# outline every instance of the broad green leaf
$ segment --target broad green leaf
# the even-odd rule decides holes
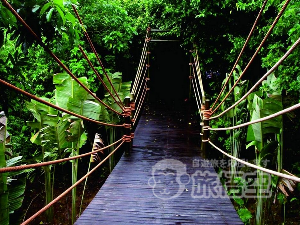
[[[87,137],[86,133],[84,132],[83,132],[80,138],[79,148],[80,148],[86,143]]]
[[[39,129],[41,125],[40,122],[36,122],[26,121],[26,124],[32,128],[35,129]]]
[[[22,160],[22,156],[16,156],[18,157],[14,157],[8,160],[6,160],[7,167],[9,167],[13,166],[17,164]]]
[[[42,8],[40,12],[40,15],[44,14],[45,12],[52,4],[53,3],[49,2],[45,4]]]
[[[22,204],[24,197],[25,188],[26,186],[25,179],[19,179],[18,182],[14,182],[15,184],[10,185],[8,192],[9,191],[8,199],[9,197],[9,212],[11,213],[18,209],[22,206]]]
[[[56,9],[60,16],[63,22],[64,25],[66,21],[66,19],[64,13],[59,6],[56,5]]]
[[[76,19],[69,11],[67,14],[66,12],[65,19],[71,22],[74,27],[76,23]]]
[[[36,12],[40,7],[40,5],[36,5],[32,8],[32,12]]]
[[[64,3],[63,5],[64,1],[62,0],[53,0],[54,4],[58,5],[61,9],[64,9]]]
[[[37,132],[36,134],[31,137],[30,141],[35,144],[40,145],[41,145],[40,132]]]
[[[54,8],[51,8],[47,14],[46,15],[47,22],[49,22],[51,20],[52,14],[54,10]]]

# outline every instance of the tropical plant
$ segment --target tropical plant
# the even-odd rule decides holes
[[[95,120],[99,120],[102,107],[97,103],[93,97],[89,94],[76,82],[66,73],[54,74],[53,80],[56,87],[55,94],[55,100],[57,105],[68,110],[78,114]],[[71,155],[74,156],[79,155],[79,150],[83,145],[87,138],[83,121],[80,119],[69,116],[66,116],[70,122],[70,126],[68,129],[68,141],[72,143],[72,151]],[[72,191],[72,222],[75,223],[76,213],[76,187]],[[72,161],[72,185],[77,181],[78,163],[78,159]],[[83,77],[78,79],[88,88],[87,78]]]
[[[127,82],[122,82],[122,73],[118,72],[114,72],[116,73],[108,73],[108,76],[111,81],[111,82],[119,96],[122,101],[126,96],[129,96],[131,85],[131,81]],[[108,112],[107,109],[104,113],[102,110],[102,115],[105,116],[104,120],[107,120],[114,124],[120,123],[121,119],[120,117],[113,112]],[[107,90],[105,93],[104,103],[105,102],[110,105],[113,109],[121,111],[120,110],[120,108],[116,102],[111,98],[111,97]],[[109,135],[109,143],[114,143],[112,142],[116,141],[117,132],[115,127],[107,127],[107,132]],[[109,163],[110,171],[112,171],[115,165],[115,159],[113,155],[111,158],[110,156]],[[104,81],[104,82],[110,89],[110,93],[114,93],[113,89],[110,85],[109,82],[105,76]],[[114,150],[113,146],[110,150],[110,152]]]
[[[271,155],[277,152],[277,159],[278,167],[282,167],[282,142],[281,138],[282,126],[282,117],[281,116],[259,123],[252,124],[248,127],[247,138],[247,142],[251,142],[247,146],[248,149],[251,145],[255,147],[256,161],[257,165],[261,166],[262,160],[267,159]],[[275,83],[276,79],[275,75],[270,75],[267,80],[263,84],[263,91],[252,93],[248,98],[249,103],[248,108],[250,111],[251,121],[271,115],[281,110],[282,110],[282,106],[281,95],[277,92],[278,88]],[[263,180],[264,172],[258,170],[257,173],[258,189],[256,216],[256,224],[263,224],[263,210],[264,200],[262,196],[262,191],[260,187],[263,185],[262,180]]]
[[[3,173],[0,174],[0,194],[1,204],[0,223],[4,225],[8,225],[12,221],[16,222],[19,218],[18,219],[13,213],[22,206],[26,184],[26,177],[20,175],[29,171],[30,170],[24,170],[22,171]],[[14,166],[20,163],[22,159],[22,156],[13,156],[9,150],[10,146],[10,136],[6,130],[7,123],[7,119],[3,111],[0,114],[0,168]],[[5,158],[9,157],[9,159]]]

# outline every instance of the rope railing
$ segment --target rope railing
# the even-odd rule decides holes
[[[196,102],[198,110],[200,117],[201,121],[202,120],[201,109],[201,103],[202,105],[201,99],[199,95],[198,88],[195,83],[194,78],[195,80],[194,76],[191,78],[190,78],[192,82],[192,85],[194,92],[196,100]],[[196,85],[196,89],[195,87]]]
[[[202,100],[205,95],[202,79],[202,75],[201,73],[199,60],[198,55],[198,53],[196,49],[196,54],[194,58],[194,62],[193,66],[194,64],[195,75],[197,76],[201,92]]]
[[[266,77],[273,73],[276,68],[287,58],[300,43],[300,37],[277,62],[250,90],[239,100],[237,102],[217,116],[211,118],[212,110],[206,107],[202,103],[201,108],[201,114],[203,115],[202,119],[205,123],[202,123],[202,134],[201,132],[202,140],[202,145],[204,149],[208,142],[212,147],[216,149],[220,152],[228,157],[252,168],[280,177],[295,181],[296,182],[300,182],[300,177],[293,176],[262,167],[245,161],[229,154],[215,145],[214,143],[210,141],[209,136],[209,131],[223,131],[237,129],[254,124],[272,119],[300,108],[300,103],[294,105],[283,110],[277,112],[265,117],[261,118],[248,122],[234,126],[221,128],[211,128],[208,123],[209,120],[215,119],[219,117],[233,108],[247,97],[251,93],[255,90],[262,81],[266,79]],[[196,87],[194,89],[195,96],[197,94]]]
[[[135,114],[133,118],[133,124],[135,127],[136,122],[141,110],[142,106],[144,102],[147,91],[147,87],[146,84],[142,94],[141,99],[141,101],[140,101]]]
[[[92,63],[89,59],[88,57],[80,45],[79,44],[79,48],[82,54],[88,63],[89,65],[92,69],[97,77],[100,81],[104,87],[108,92],[110,95],[114,100],[117,105],[123,110],[123,105],[119,102],[118,102],[107,86],[103,80],[98,72],[95,68]]]
[[[225,89],[229,81],[229,80],[233,73],[244,51],[248,43],[249,42],[252,35],[260,17],[268,1],[269,0],[265,0],[260,10],[252,27],[244,44],[233,66],[230,73],[227,78],[227,79],[222,88],[220,92],[215,101],[211,107],[211,108],[215,108],[214,107],[218,101],[221,96],[221,95]]]
[[[33,36],[41,47],[58,63],[60,67],[64,69],[77,83],[83,88],[94,98],[108,109],[119,115],[123,115],[121,113],[115,110],[104,102],[99,98],[81,82],[80,81],[62,62],[46,45],[42,40],[41,38],[37,36],[37,35],[31,28],[15,10],[6,0],[1,0],[4,6],[8,8],[13,14],[21,23]]]
[[[139,84],[139,86],[137,92],[135,94],[135,103],[137,103],[139,101],[140,97],[141,89],[142,91],[143,87],[145,84],[147,80],[146,75],[148,68],[146,67],[142,76],[141,77]]]
[[[201,101],[202,97],[200,95],[198,85],[199,84],[196,80],[198,76],[197,75],[195,71],[194,64],[195,63],[191,62],[189,63],[190,67],[190,76],[189,76],[191,83],[191,85],[193,89],[196,102],[198,111],[199,112],[200,120],[202,120],[201,110],[202,100]],[[191,49],[190,52],[193,52]],[[191,58],[193,57],[191,54]],[[192,61],[191,59],[190,61]]]
[[[213,108],[212,114],[214,114],[225,101],[232,92],[237,85],[241,79],[254,60],[258,53],[261,49],[263,45],[272,32],[275,26],[283,14],[288,5],[290,1],[291,0],[286,0],[282,8],[276,17],[272,24],[267,33],[261,42],[259,46],[248,63],[245,68],[242,72],[239,77],[229,91],[222,100],[219,104],[214,110]]]
[[[147,40],[145,39],[144,47],[143,48],[142,53],[138,67],[134,82],[132,88],[132,93],[136,94],[136,91],[139,81],[141,75],[143,70],[144,70],[145,63],[147,54]]]
[[[143,73],[143,71],[147,69],[146,62],[147,55],[150,54],[147,51],[147,49],[150,38],[149,39],[150,28],[148,28],[145,40],[144,45],[141,56],[137,72],[132,88],[132,93],[135,95],[139,86],[140,81],[142,78],[141,79]]]
[[[106,157],[98,164],[84,176],[81,178],[66,190],[64,192],[54,199],[48,204],[41,209],[25,221],[21,224],[24,225],[28,224],[31,222],[41,214],[44,212],[60,200],[65,196],[74,188],[77,186],[95,171],[105,162],[124,144],[125,140],[122,140],[122,142]]]
[[[146,54],[147,56],[146,49],[146,44],[147,42],[145,41],[143,50],[142,51],[141,60],[140,58],[140,63],[139,63],[136,75],[132,88],[132,93],[134,94],[136,93],[136,89],[137,89],[140,78],[141,75],[143,70],[144,70],[144,67],[146,59]]]
[[[202,92],[201,89],[204,90],[203,88],[202,80],[202,76],[201,73],[199,74],[198,75],[196,70],[195,72],[195,67],[193,67],[193,71],[194,79],[193,79],[195,83],[196,90],[198,95],[200,105],[199,105],[200,107],[202,103],[202,99],[204,99],[205,95],[201,93],[203,93],[204,93],[204,91]],[[200,80],[199,78],[200,76]]]
[[[60,107],[44,100],[36,96],[21,89],[1,79],[0,78],[0,83],[28,97],[41,103],[51,107],[60,111],[84,120],[87,121],[95,123],[101,125],[117,127],[124,127],[127,125],[125,124],[112,124],[99,121],[92,119],[89,118],[75,113]]]
[[[118,105],[123,109],[124,105],[123,105],[121,100],[114,86],[111,81],[101,60],[92,42],[86,30],[87,29],[83,29],[83,30],[87,40],[88,40],[88,42],[99,63],[108,81],[119,101],[119,103],[108,89],[106,90],[108,90],[110,94]],[[82,27],[83,28],[84,26],[83,22],[80,17],[78,12],[74,4],[72,4],[73,9]],[[101,82],[104,84],[102,81]]]
[[[230,158],[235,160],[248,166],[255,169],[260,170],[267,173],[284,178],[292,180],[296,182],[300,182],[300,178],[296,177],[297,176],[292,176],[278,172],[273,170],[267,169],[263,167],[255,165],[240,159],[229,154],[224,151],[215,145],[209,140],[206,141],[213,147],[219,151],[223,154]]]
[[[52,165],[68,161],[80,158],[94,154],[102,151],[109,148],[125,139],[123,137],[115,142],[109,145],[99,149],[86,153],[79,155],[61,159],[43,162],[32,164],[23,165],[11,167],[8,167],[0,168],[0,173],[2,173],[16,171],[35,168],[51,165]]]
[[[221,113],[216,116],[211,117],[210,120],[218,118],[226,113],[230,110],[234,108],[236,106],[242,101],[257,88],[260,83],[268,76],[275,71],[276,68],[283,63],[283,62],[294,50],[300,43],[300,38],[299,38],[282,57],[282,58],[278,60],[278,61],[266,74],[261,77],[259,81],[257,81],[257,82],[244,96],[231,106],[225,110]]]
[[[209,126],[208,130],[217,131],[223,131],[237,129],[247,126],[257,123],[261,122],[278,117],[279,116],[288,113],[297,109],[300,108],[300,103],[297,104],[290,107],[280,111],[268,116],[255,120],[241,124],[235,126],[220,128],[210,128]]]

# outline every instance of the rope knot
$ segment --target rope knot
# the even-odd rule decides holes
[[[205,110],[201,111],[203,112],[203,117],[208,120],[208,118],[209,120],[212,114],[212,110],[210,108],[209,110]]]
[[[131,124],[123,124],[124,128],[128,129],[131,128]]]
[[[132,135],[123,135],[122,140],[126,142],[131,142],[132,137],[130,136]]]
[[[202,140],[203,143],[208,142],[210,141],[209,137],[207,140]]]
[[[130,107],[124,107],[123,110],[123,116],[126,117],[131,116],[131,112],[132,108]]]
[[[212,109],[208,109],[208,110],[205,109],[205,105],[203,105],[205,104],[201,105],[201,114],[203,114],[204,119],[209,120],[212,114]]]

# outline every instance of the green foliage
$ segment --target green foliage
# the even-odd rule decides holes
[[[250,211],[246,208],[242,208],[237,211],[239,216],[244,223],[250,222],[249,221],[252,217],[252,215]]]
[[[8,205],[9,207],[8,201],[8,197],[7,178],[7,174],[5,173],[1,173],[0,176],[0,211],[1,209],[0,218],[0,223],[5,225],[9,224],[9,210]],[[5,151],[6,151],[5,145],[6,139],[6,134],[7,119],[5,115],[2,111],[0,117],[0,168],[6,167]]]

